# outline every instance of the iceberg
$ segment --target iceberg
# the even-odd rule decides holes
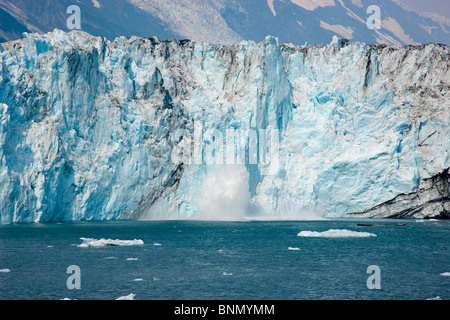
[[[91,247],[98,247],[119,246],[127,246],[142,245],[144,244],[143,240],[137,239],[132,240],[106,239],[102,238],[97,240],[98,239],[90,238],[82,238],[84,237],[80,238],[83,242],[77,246],[80,247],[84,247],[82,248]]]
[[[336,238],[352,238],[357,237],[355,238],[366,237],[376,237],[376,234],[371,233],[367,232],[363,232],[353,231],[345,229],[329,229],[331,230],[321,232],[311,231],[302,231],[297,235],[300,237],[313,237]]]
[[[23,39],[0,44],[0,223],[133,219],[186,219],[243,220],[255,217],[271,220],[287,216],[302,220],[302,212],[319,212],[327,217],[353,217],[446,218],[450,209],[450,79],[450,47],[434,43],[403,47],[336,41],[326,45],[298,46],[280,44],[277,38],[269,36],[259,43],[246,41],[233,45],[134,37],[120,37],[111,41],[79,31],[66,32],[56,30],[46,34],[25,33]]]
[[[132,293],[129,293],[131,294],[125,296],[121,296],[114,300],[134,300],[134,298],[136,295]]]

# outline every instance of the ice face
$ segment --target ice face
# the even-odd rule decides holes
[[[260,43],[246,42],[231,46],[214,43],[196,43],[189,41],[160,41],[156,38],[121,37],[112,42],[77,31],[66,33],[57,30],[46,35],[26,34],[25,39],[2,44],[0,50],[0,207],[2,222],[132,219],[167,219],[188,218],[239,219],[248,214],[269,218],[301,216],[301,212],[315,210],[330,216],[340,217],[349,213],[363,212],[400,195],[418,192],[423,181],[441,173],[450,166],[449,46],[434,44],[412,47],[371,46],[361,43],[345,43],[336,38],[329,45],[309,46],[280,45],[276,38],[268,37]]]

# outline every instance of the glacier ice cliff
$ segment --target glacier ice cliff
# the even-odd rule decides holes
[[[0,215],[1,223],[85,220],[194,218],[235,219],[252,217],[279,218],[299,218],[310,209],[332,217],[406,217],[425,218],[449,216],[450,118],[450,47],[434,43],[417,46],[377,46],[335,39],[328,45],[300,46],[279,43],[277,38],[268,37],[260,43],[248,42],[228,46],[218,43],[197,43],[187,40],[160,41],[156,38],[120,37],[113,42],[78,31],[67,33],[57,30],[47,34],[24,34],[25,38],[0,45]]]

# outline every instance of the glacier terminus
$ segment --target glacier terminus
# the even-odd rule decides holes
[[[64,32],[56,29],[48,34],[25,33],[23,39],[0,44],[0,223],[130,219],[303,219],[313,212],[327,217],[428,218],[449,218],[450,211],[450,46],[434,43],[412,46],[369,45],[335,38],[327,45],[299,46],[279,43],[277,38],[268,36],[260,43],[249,41],[229,45],[213,42],[133,37],[119,37],[112,41],[80,31]]]

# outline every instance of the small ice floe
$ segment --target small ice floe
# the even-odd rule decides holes
[[[141,278],[137,278],[132,281],[134,281],[139,282],[137,281],[142,281],[145,279]]]
[[[116,299],[117,300],[134,300],[134,298],[136,295],[132,293],[130,293],[130,294],[126,296],[122,296]]]
[[[55,246],[49,245],[48,244],[47,248],[53,248]]]
[[[7,268],[3,269],[0,269],[0,273],[6,273],[11,272],[11,270]]]
[[[157,246],[161,246],[161,244],[159,243],[155,243],[152,245]]]
[[[435,296],[437,297],[428,298],[425,300],[442,300],[440,296]]]
[[[375,234],[367,232],[363,232],[353,231],[345,229],[330,229],[330,230],[322,232],[310,231],[302,231],[296,236],[305,237],[315,237],[336,238],[360,237],[369,237],[376,236]]]
[[[301,249],[297,247],[288,247],[288,250],[297,251]]]
[[[443,272],[445,273],[440,273],[441,276],[450,276],[450,272]]]
[[[153,280],[155,281],[159,281],[160,279],[156,277],[154,277]]]
[[[126,258],[127,261],[135,261],[139,259],[137,258],[133,258],[129,257],[131,258]]]
[[[67,297],[63,298],[58,300],[73,300]],[[75,300],[76,300],[76,299],[75,298]]]
[[[83,242],[84,243],[79,244],[78,247],[97,247],[118,246],[128,246],[139,245],[143,245],[144,243],[142,240],[138,239],[130,240],[108,239],[100,238],[102,239],[86,238],[82,238],[84,237],[80,238]]]
[[[224,277],[225,276],[230,276],[234,274],[231,273],[223,272]]]

